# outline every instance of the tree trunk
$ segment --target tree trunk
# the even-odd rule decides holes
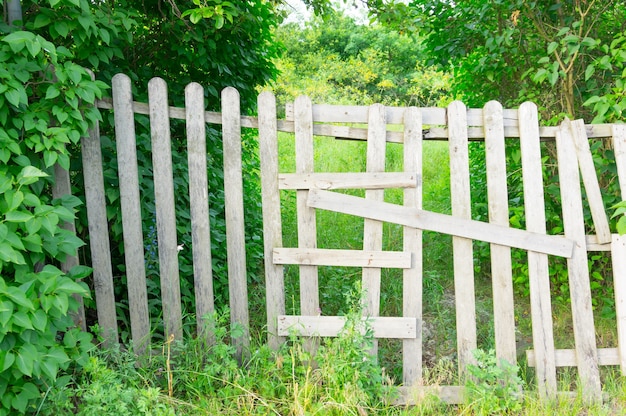
[[[12,26],[15,21],[22,21],[22,10],[20,0],[5,0],[5,4],[7,15],[7,23]]]

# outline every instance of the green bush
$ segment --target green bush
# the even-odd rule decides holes
[[[92,81],[87,71],[72,61],[73,55],[67,48],[57,47],[43,37],[30,32],[2,26],[0,30],[0,76],[3,80],[0,89],[0,235],[0,415],[31,410],[42,394],[56,383],[60,371],[85,363],[88,349],[92,347],[90,335],[75,328],[68,314],[78,308],[76,297],[90,296],[86,284],[77,282],[91,273],[89,268],[80,265],[65,273],[58,268],[68,255],[75,255],[82,242],[72,233],[62,228],[63,223],[73,221],[79,200],[68,196],[54,200],[50,195],[53,165],[57,163],[65,169],[69,169],[70,159],[68,148],[75,144],[100,117],[93,105],[95,99],[101,97],[105,87],[102,83]]]

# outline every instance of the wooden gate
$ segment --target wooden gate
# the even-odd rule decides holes
[[[241,127],[258,128],[260,152],[264,232],[268,343],[276,349],[288,334],[295,332],[305,337],[336,336],[342,328],[344,317],[320,315],[318,272],[320,266],[362,267],[362,286],[367,296],[363,314],[373,327],[374,337],[402,339],[403,371],[403,403],[413,403],[426,392],[432,392],[453,403],[462,400],[462,386],[422,386],[423,306],[423,229],[452,236],[458,367],[461,377],[465,373],[477,346],[473,239],[490,243],[496,356],[515,364],[518,352],[516,347],[511,247],[528,251],[533,348],[526,351],[529,364],[535,367],[539,391],[544,398],[557,395],[557,366],[577,366],[587,400],[601,399],[599,365],[619,365],[626,375],[626,238],[611,234],[587,139],[593,137],[612,137],[622,198],[626,199],[626,126],[616,125],[586,125],[580,120],[565,122],[558,127],[540,127],[535,104],[525,103],[515,110],[504,110],[498,102],[490,102],[482,109],[467,109],[460,101],[443,108],[410,108],[313,105],[307,97],[298,98],[283,120],[277,118],[275,97],[266,91],[258,96],[258,118],[240,115],[238,92],[230,87],[222,92],[222,114],[204,111],[202,86],[192,83],[186,89],[186,108],[168,107],[166,83],[156,78],[149,83],[149,104],[133,102],[129,78],[119,74],[113,81],[113,102],[99,102],[99,108],[114,109],[123,217],[132,337],[136,347],[146,349],[149,327],[137,176],[133,114],[150,114],[155,179],[160,184],[156,197],[159,256],[164,304],[165,336],[180,337],[181,322],[174,209],[173,205],[169,118],[186,119],[192,223],[195,292],[198,319],[213,309],[213,301],[207,205],[205,123],[223,124],[224,172],[227,210],[228,266],[232,321],[248,326],[244,228],[241,175]],[[118,342],[111,264],[98,130],[82,141],[84,173],[98,320],[108,340]],[[615,348],[597,349],[587,258],[589,251],[611,251],[615,286],[618,344]],[[422,210],[422,145],[424,140],[447,140],[450,154],[451,216]],[[575,349],[555,349],[548,263],[549,255],[567,258],[571,298]],[[367,158],[365,172],[318,172],[313,164],[314,135],[365,141]],[[317,247],[316,210],[330,210],[363,218],[363,249],[321,249]],[[540,140],[556,140],[564,227],[563,235],[547,235]],[[520,140],[526,223],[525,230],[510,227],[505,146],[505,139]],[[484,140],[486,152],[489,222],[472,221],[468,140]],[[384,267],[402,269],[403,281],[402,317],[380,317],[381,271]],[[282,242],[281,191],[296,191],[298,246],[285,248]],[[278,171],[278,131],[295,133],[296,172],[288,174]],[[299,267],[300,315],[286,315],[284,265]],[[403,246],[401,251],[382,250],[382,223],[394,223],[402,226]],[[403,145],[403,171],[385,172],[385,154],[389,142]],[[386,203],[383,196],[386,188],[402,188],[403,205]],[[589,236],[583,222],[583,202],[591,209],[595,233]],[[344,189],[364,189],[364,198],[343,194]],[[587,197],[583,201],[580,177]],[[402,126],[392,131],[388,125]]]
[[[587,400],[598,400],[601,395],[599,365],[620,365],[625,355],[621,349],[598,349],[596,345],[587,253],[596,250],[613,251],[620,343],[624,333],[622,275],[626,256],[622,237],[611,235],[587,139],[591,136],[613,136],[622,187],[624,191],[626,160],[623,154],[624,132],[622,126],[585,126],[582,121],[566,121],[559,127],[539,127],[536,105],[527,102],[517,110],[503,110],[498,102],[489,102],[484,109],[468,109],[459,101],[443,109],[426,108],[354,107],[314,105],[305,97],[299,97],[288,111],[288,122],[294,121],[296,174],[278,173],[277,129],[274,98],[266,92],[259,97],[259,131],[261,150],[267,287],[269,340],[274,346],[290,333],[311,337],[337,336],[342,327],[342,317],[320,315],[318,266],[349,266],[362,268],[362,285],[367,297],[363,313],[372,325],[375,338],[402,338],[404,404],[423,396],[424,392],[432,392],[451,402],[462,401],[462,386],[422,387],[422,229],[453,235],[458,371],[461,381],[477,345],[473,240],[486,241],[491,247],[496,356],[513,364],[517,362],[511,248],[527,249],[534,349],[527,351],[529,364],[536,368],[539,391],[543,397],[555,397],[557,390],[556,366],[577,366]],[[421,210],[422,140],[441,139],[449,141],[452,216]],[[567,259],[571,295],[575,350],[555,350],[554,342],[548,256],[559,256]],[[313,135],[319,135],[367,141],[367,170],[361,173],[316,172],[313,162]],[[364,217],[363,250],[319,250],[316,243],[316,208]],[[540,144],[541,139],[556,139],[565,235],[547,235]],[[505,138],[519,139],[522,154],[526,231],[509,227]],[[489,223],[471,220],[470,179],[468,140],[485,140],[488,190]],[[380,317],[381,268],[403,269],[403,317]],[[280,190],[297,190],[298,247],[283,248],[280,208]],[[298,264],[300,284],[300,316],[286,316],[283,266],[287,264]],[[382,251],[382,222],[402,224],[404,247],[402,252]],[[404,172],[385,172],[386,142],[404,143]],[[585,235],[580,175],[583,180],[596,234]],[[383,202],[384,188],[404,188],[404,206]],[[332,191],[344,189],[366,189],[364,198]],[[401,132],[388,130],[386,124],[404,125]],[[337,123],[366,124],[366,128],[348,127]]]

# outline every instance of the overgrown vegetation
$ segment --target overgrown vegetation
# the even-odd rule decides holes
[[[410,408],[392,406],[400,371],[398,343],[380,341],[380,362],[368,356],[373,336],[360,317],[359,293],[345,300],[361,277],[358,269],[324,268],[321,277],[323,313],[347,315],[347,326],[338,338],[323,341],[313,357],[295,336],[277,353],[264,346],[264,296],[255,296],[251,305],[257,334],[244,364],[240,365],[228,340],[244,332],[227,326],[227,311],[214,317],[216,344],[208,345],[188,327],[185,342],[160,339],[160,295],[149,123],[145,116],[136,117],[146,261],[154,342],[163,351],[147,358],[128,352],[127,308],[116,155],[111,116],[102,119],[92,103],[105,96],[110,78],[119,71],[132,76],[137,100],[145,100],[144,87],[152,76],[164,77],[171,89],[170,104],[183,105],[182,87],[193,80],[205,86],[207,109],[219,110],[219,92],[227,85],[239,89],[245,111],[253,113],[257,90],[270,82],[282,105],[302,93],[331,104],[444,106],[457,97],[475,108],[494,98],[511,108],[524,100],[537,101],[548,124],[556,124],[565,115],[607,123],[623,119],[626,46],[624,27],[626,10],[621,2],[523,2],[519,1],[409,2],[366,1],[378,23],[361,26],[331,9],[327,0],[306,1],[327,14],[303,25],[278,26],[282,16],[276,1],[150,1],[23,0],[23,20],[0,25],[0,272],[0,415],[19,413],[58,414],[367,414],[618,414],[626,404],[626,385],[611,368],[604,375],[611,400],[591,408],[579,398],[555,403],[540,402],[532,389],[519,396],[521,385],[532,386],[532,369],[497,365],[490,353],[477,352],[465,404],[450,407],[429,396]],[[75,298],[85,297],[90,325],[95,320],[87,286],[89,269],[81,266],[64,273],[59,266],[66,257],[78,253],[86,265],[90,258],[80,239],[60,227],[77,216],[79,236],[86,237],[86,220],[82,205],[78,140],[99,120],[101,124],[107,194],[122,345],[112,349],[94,348],[91,335],[75,328],[68,314],[79,306]],[[424,341],[425,381],[430,384],[457,384],[450,238],[424,232]],[[220,129],[208,129],[209,181],[216,305],[228,304]],[[249,283],[262,294],[262,249],[256,133],[244,132],[244,159]],[[449,182],[446,143],[425,143],[424,208],[449,214]],[[315,169],[330,171],[356,171],[365,169],[364,145],[319,139]],[[477,245],[476,267],[480,346],[487,352],[493,345],[487,245]],[[591,144],[608,207],[614,206],[616,230],[624,232],[624,203],[619,203],[612,148],[600,139]],[[322,225],[321,247],[359,247],[362,221],[326,212],[317,217]],[[614,318],[615,310],[607,256],[591,255],[593,302],[600,318]],[[549,233],[561,234],[560,206],[553,145],[543,144]],[[563,262],[552,262],[551,273],[557,334],[569,335],[567,267]],[[474,218],[487,219],[483,144],[472,144],[472,193]],[[189,218],[185,144],[174,139],[177,217]],[[385,270],[382,298],[383,314],[400,314],[401,276]],[[51,199],[54,164],[74,171],[76,197]],[[180,254],[181,289],[185,311],[194,311],[190,249]],[[522,182],[510,175],[511,226],[524,228]],[[514,250],[517,301],[529,295],[524,253]],[[298,279],[294,269],[286,269],[288,301],[297,312]],[[614,321],[600,322],[598,331],[601,345],[614,346]],[[385,225],[385,249],[399,250],[402,244],[396,227]],[[291,171],[291,137],[281,138],[282,172]],[[295,205],[292,194],[284,194],[286,230],[293,226]],[[511,143],[507,148],[510,173],[520,169],[519,147]],[[400,147],[389,145],[388,170],[400,170]],[[190,224],[178,222],[178,243],[190,248]],[[521,345],[531,332],[527,316],[518,314]],[[565,371],[560,383],[568,390],[575,384],[575,376]],[[183,123],[172,123],[173,138],[183,137]],[[399,203],[402,194],[390,191],[385,199]],[[85,68],[93,69],[99,81],[93,81]],[[286,244],[296,236],[287,230]]]

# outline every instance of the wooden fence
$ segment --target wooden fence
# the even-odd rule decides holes
[[[490,102],[482,109],[467,109],[460,101],[443,108],[413,108],[313,105],[307,97],[298,97],[283,121],[277,118],[275,97],[266,91],[258,96],[258,118],[240,115],[238,91],[227,87],[222,93],[222,113],[205,112],[202,86],[192,83],[185,89],[185,108],[169,107],[165,82],[159,78],[149,81],[149,104],[133,102],[129,77],[118,75],[113,78],[113,101],[99,103],[99,107],[114,112],[132,340],[139,353],[147,347],[150,335],[135,135],[134,114],[149,114],[152,137],[158,243],[165,337],[181,338],[182,326],[169,119],[186,120],[195,290],[198,319],[214,310],[207,192],[205,123],[222,124],[223,137],[228,269],[231,321],[249,327],[241,159],[241,127],[257,128],[260,148],[268,342],[275,348],[293,331],[305,337],[336,336],[343,326],[343,317],[320,315],[318,266],[362,267],[362,281],[367,297],[364,312],[372,326],[375,338],[402,339],[403,371],[403,403],[413,403],[427,390],[453,403],[462,400],[462,386],[422,386],[422,318],[423,288],[422,230],[453,235],[453,251],[458,367],[462,377],[477,346],[473,240],[490,242],[496,352],[497,357],[516,364],[518,351],[516,347],[511,247],[528,251],[533,348],[526,352],[529,364],[535,367],[539,391],[544,398],[557,395],[557,366],[577,366],[586,400],[601,399],[600,365],[619,365],[626,375],[626,238],[611,234],[587,138],[612,137],[622,197],[626,200],[626,125],[586,125],[580,120],[566,121],[557,127],[540,127],[535,104],[525,103],[515,110],[503,109],[498,102]],[[84,174],[98,322],[110,343],[118,339],[100,146],[98,129],[82,141]],[[611,252],[615,285],[618,343],[614,348],[597,348],[587,254],[591,251]],[[446,215],[422,210],[422,143],[431,139],[449,142],[452,214]],[[313,165],[313,136],[324,136],[362,140],[367,148],[367,172],[337,173],[316,171]],[[567,258],[575,349],[555,349],[548,263],[549,255]],[[330,210],[364,218],[363,250],[317,249],[316,210]],[[556,140],[564,229],[563,235],[547,235],[540,140]],[[471,220],[468,140],[484,140],[486,152],[489,222]],[[526,221],[526,230],[510,228],[505,141],[515,137],[520,142]],[[380,317],[381,268],[400,268],[404,277],[402,317]],[[283,247],[280,192],[284,190],[296,190],[298,247]],[[300,269],[300,316],[286,315],[284,266],[293,263]],[[289,174],[278,172],[278,131],[295,132],[296,172]],[[384,251],[382,245],[382,223],[400,224],[403,231],[403,251]],[[403,172],[385,172],[385,152],[387,143],[403,143]],[[584,227],[581,177],[596,233],[589,236]],[[383,194],[385,188],[403,188],[403,206],[384,202]],[[364,198],[331,191],[341,189],[365,189]],[[248,336],[235,339],[239,353],[247,346]],[[402,125],[401,131],[387,129],[390,124]]]

